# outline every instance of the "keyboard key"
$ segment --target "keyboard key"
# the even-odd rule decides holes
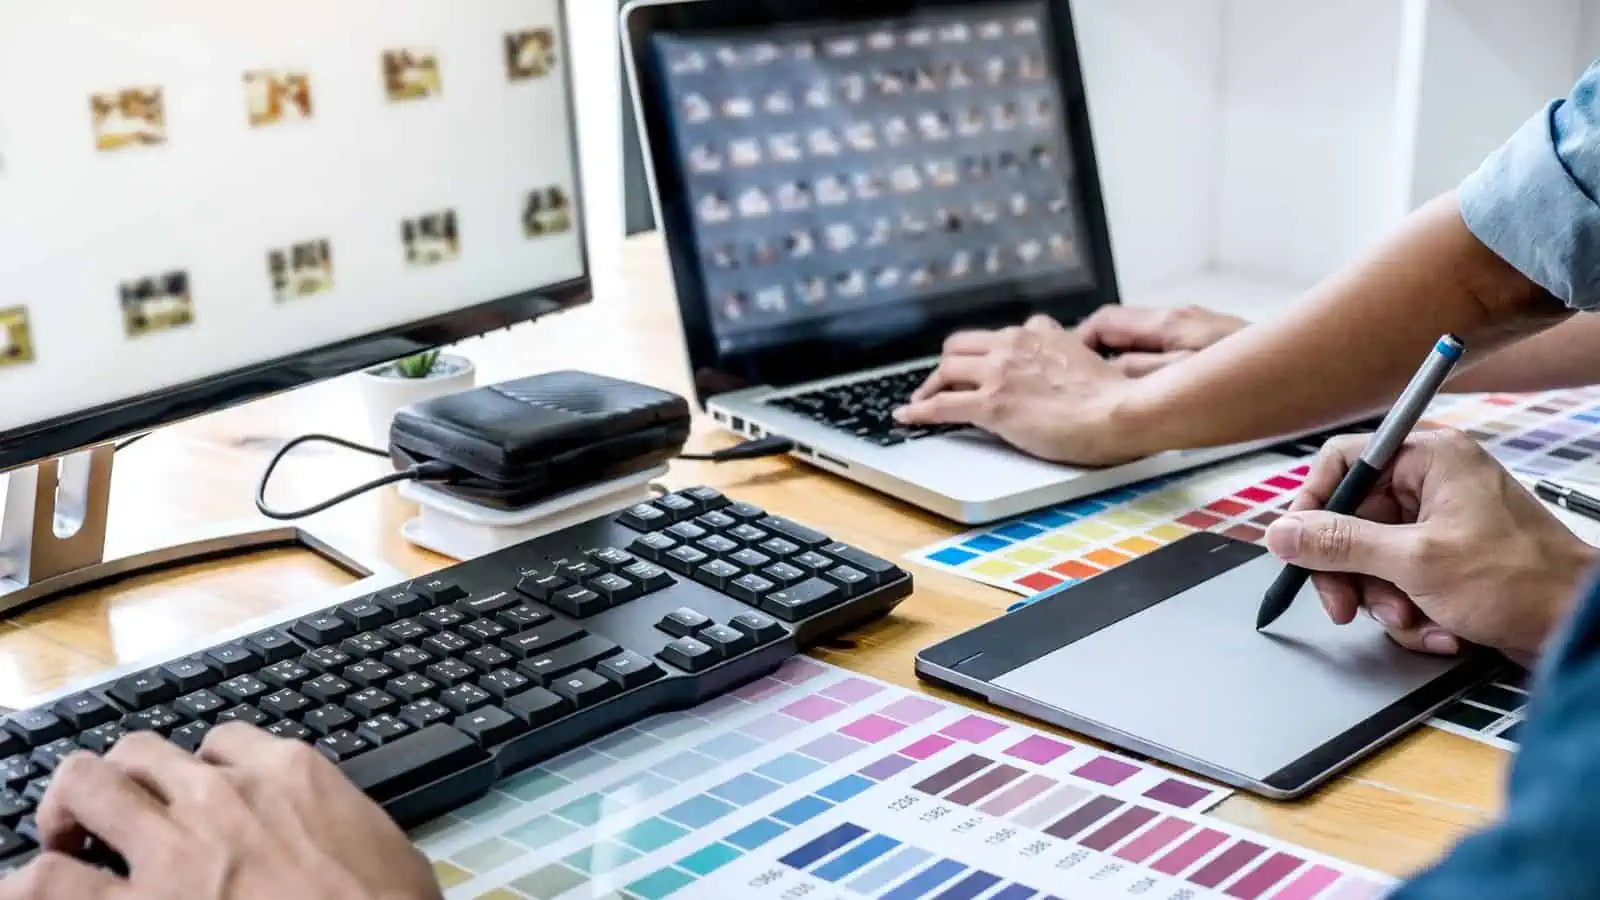
[[[720,658],[717,651],[700,640],[690,637],[680,637],[666,645],[658,655],[663,661],[691,673],[698,672],[718,662]]]
[[[428,601],[417,594],[406,590],[393,590],[379,594],[376,599],[379,604],[391,610],[397,618],[405,618],[417,615],[430,607]]]
[[[746,651],[754,646],[754,641],[743,632],[730,626],[717,624],[703,629],[696,636],[699,640],[715,649],[725,658],[730,658]]]
[[[518,658],[525,658],[541,654],[580,637],[586,633],[583,629],[571,623],[560,620],[556,620],[502,640],[501,646]]]
[[[393,715],[385,714],[363,722],[357,730],[356,734],[374,746],[381,746],[390,743],[411,732],[411,727]]]
[[[538,728],[564,717],[570,711],[570,707],[562,697],[544,688],[536,687],[507,699],[502,705],[508,712],[533,729]]]
[[[438,702],[457,713],[464,715],[490,703],[493,698],[488,692],[473,684],[463,683],[447,689],[439,695]]]
[[[210,687],[222,680],[223,676],[220,671],[208,665],[203,658],[193,657],[169,662],[160,667],[161,678],[174,686],[178,693],[183,694]]]
[[[102,755],[110,751],[120,739],[128,733],[118,722],[100,724],[81,733],[78,739],[80,744],[86,749]]]
[[[405,619],[387,625],[378,632],[380,636],[397,644],[408,644],[417,642],[432,633],[432,629],[417,619]]]
[[[756,522],[759,526],[804,547],[813,548],[819,547],[832,543],[827,536],[812,529],[800,525],[782,517],[769,516]]]
[[[231,722],[240,722],[259,727],[263,727],[271,722],[271,718],[256,707],[246,704],[240,704],[225,711],[217,717],[217,724],[219,725]]]
[[[381,803],[419,787],[489,761],[488,754],[463,732],[444,724],[435,724],[406,735],[393,742],[369,751],[341,764],[341,770],[352,783],[376,802]]]
[[[41,802],[48,790],[51,779],[47,776],[38,778],[29,783],[23,790],[23,797],[36,805]],[[25,829],[19,825],[19,831]]]
[[[729,622],[731,626],[747,634],[756,642],[762,644],[785,637],[787,633],[783,626],[770,616],[756,612],[745,612],[732,617]]]
[[[579,584],[603,574],[604,570],[595,564],[585,561],[577,561],[558,566],[554,574],[564,579],[570,584]]]
[[[473,647],[473,643],[455,632],[444,631],[426,638],[421,645],[424,650],[438,657],[452,657],[465,652]]]
[[[531,680],[520,673],[507,669],[499,669],[484,676],[478,680],[478,685],[495,697],[502,700],[519,693],[534,685]]]
[[[364,660],[347,667],[342,674],[343,679],[358,687],[378,687],[393,678],[398,674],[393,668],[375,660]]]
[[[347,602],[336,608],[336,614],[347,621],[358,631],[371,631],[391,622],[396,618],[395,612],[370,598]]]
[[[736,502],[723,508],[722,512],[743,522],[760,519],[766,517],[766,512],[761,508],[748,503]]]
[[[58,702],[53,709],[54,714],[67,723],[75,730],[83,730],[118,719],[121,715],[114,707],[90,693],[83,693],[68,697]]]
[[[500,610],[514,605],[518,602],[511,592],[503,591],[497,591],[484,594],[471,595],[456,602],[455,606],[457,610],[470,616],[483,617],[491,615]]]
[[[432,580],[415,590],[432,607],[440,606],[453,603],[467,596],[467,592],[459,586],[436,580]]]
[[[34,849],[37,845],[37,841],[31,838],[25,837],[4,826],[0,826],[0,859],[7,859],[18,856]]]
[[[33,810],[34,804],[27,800],[17,791],[7,788],[0,791],[0,822],[4,822],[8,825],[14,825],[21,816]]]
[[[397,644],[393,641],[376,632],[365,632],[346,639],[339,645],[340,649],[354,657],[358,658],[379,656]]]
[[[528,726],[502,709],[492,706],[487,706],[455,719],[453,726],[471,737],[482,747],[491,747],[505,742],[527,731]]]
[[[313,701],[298,692],[288,689],[281,689],[261,699],[260,708],[274,719],[295,718],[315,705]]]
[[[629,690],[651,682],[665,675],[664,671],[652,661],[632,651],[626,651],[602,661],[595,666],[596,672],[614,682],[624,690]]]
[[[168,739],[179,748],[191,753],[197,752],[212,728],[211,723],[204,721],[194,721],[179,727],[173,731]]]
[[[178,699],[173,705],[174,711],[187,720],[197,720],[210,721],[228,707],[229,703],[210,690],[203,690],[190,693]]]
[[[70,737],[59,738],[33,750],[30,758],[38,767],[45,771],[52,772],[59,766],[62,760],[82,749],[76,741]]]
[[[780,537],[776,537],[762,542],[758,547],[761,551],[778,558],[782,558],[801,553],[803,548],[789,540]]]
[[[0,781],[6,788],[16,788],[25,784],[41,771],[28,755],[17,754],[0,761]]]
[[[570,673],[550,686],[551,690],[580,710],[597,704],[621,692],[621,687],[614,682],[586,669],[580,669]]]
[[[317,735],[326,736],[349,726],[355,721],[355,717],[347,710],[339,706],[329,704],[310,711],[302,719],[303,724]]]
[[[850,566],[839,566],[825,572],[823,577],[829,581],[839,586],[846,596],[856,596],[870,589],[871,585],[871,579],[867,574]]]
[[[719,510],[707,513],[693,520],[698,524],[710,531],[716,532],[731,528],[739,524],[738,520]]]
[[[709,560],[710,556],[694,547],[685,545],[675,548],[667,553],[660,561],[664,566],[685,575],[692,573],[698,566]]]
[[[413,702],[402,708],[398,715],[401,720],[415,729],[423,729],[438,722],[447,720],[452,717],[451,711],[435,700],[429,699],[424,699]]]
[[[315,737],[315,733],[299,721],[285,719],[278,721],[266,726],[265,730],[278,737],[291,740],[307,741]]]
[[[681,522],[667,528],[666,533],[679,541],[688,542],[697,541],[708,536],[708,531],[692,522]]]
[[[655,505],[670,516],[677,522],[697,515],[704,511],[694,500],[677,494],[670,494],[659,498],[655,501]]]
[[[317,677],[303,684],[301,692],[319,704],[335,704],[340,702],[343,698],[354,690],[353,685],[338,676],[327,674]]]
[[[552,681],[580,668],[588,667],[594,662],[614,654],[620,649],[615,643],[599,635],[587,635],[580,639],[541,655],[523,660],[518,666],[518,670],[543,686],[549,687]]]
[[[640,561],[624,569],[622,573],[640,586],[644,594],[653,593],[671,586],[676,582],[663,568],[652,563]]]
[[[322,612],[301,618],[292,626],[291,631],[296,638],[314,647],[324,646],[335,643],[355,633],[355,627],[344,619],[333,613]]]
[[[336,673],[353,662],[353,657],[335,647],[321,647],[307,653],[301,657],[301,664],[317,672],[326,673]]]
[[[730,529],[725,533],[747,545],[757,545],[770,539],[771,535],[767,532],[747,523],[745,523]]]
[[[789,563],[814,575],[824,572],[838,565],[834,560],[815,551],[808,551],[790,559]]]
[[[843,543],[832,543],[822,548],[821,552],[839,560],[847,565],[868,575],[872,586],[881,586],[897,579],[903,573],[900,568],[889,562]]]
[[[804,580],[810,576],[807,572],[791,564],[781,562],[762,569],[760,574],[765,578],[782,587],[790,586]]]
[[[676,637],[685,637],[690,636],[712,623],[710,618],[692,609],[685,607],[677,610],[663,618],[657,625],[658,629]]]
[[[491,619],[480,619],[465,624],[458,629],[458,633],[476,644],[492,644],[502,637],[509,633],[509,628]]]
[[[169,708],[160,704],[138,711],[125,715],[120,723],[127,732],[152,731],[165,735],[179,725],[184,724],[184,720]]]
[[[629,547],[631,551],[641,557],[649,560],[660,561],[663,555],[678,546],[678,542],[664,534],[658,532],[645,535],[634,540]]]
[[[436,696],[443,686],[417,673],[408,673],[391,680],[385,690],[406,704]]]
[[[607,573],[592,579],[587,583],[590,590],[599,595],[607,606],[615,606],[629,601],[641,595],[641,588],[632,581],[616,573]]]
[[[419,648],[407,645],[395,649],[386,654],[383,658],[383,663],[400,672],[416,672],[425,669],[433,660],[432,656]]]
[[[747,569],[757,570],[773,563],[772,557],[753,549],[747,548],[732,555],[729,560]]]
[[[342,730],[321,738],[314,743],[315,748],[326,757],[336,763],[351,759],[370,749],[372,745],[362,738],[347,730]]]
[[[702,486],[692,488],[679,492],[683,496],[697,503],[702,510],[718,510],[728,505],[730,501],[718,491],[712,488]]]
[[[581,586],[572,586],[556,593],[549,600],[550,605],[558,610],[576,618],[583,618],[594,615],[605,610],[610,605],[598,593]]]
[[[738,542],[719,534],[713,534],[695,543],[696,546],[705,552],[712,555],[726,555],[736,552],[741,546]]]
[[[430,665],[424,670],[426,677],[446,688],[470,681],[477,675],[476,670],[462,661],[453,659],[444,659]]]
[[[725,592],[729,581],[739,577],[743,574],[743,570],[738,566],[730,562],[719,559],[714,559],[709,562],[697,568],[693,574],[694,579],[720,592]]]
[[[393,711],[401,705],[397,699],[381,690],[374,688],[366,688],[347,697],[344,702],[344,706],[359,718],[366,719]]]
[[[614,547],[610,547],[591,551],[588,555],[589,559],[596,565],[606,570],[615,572],[633,564],[637,560],[633,555],[623,550]]]
[[[762,600],[760,606],[762,610],[782,620],[792,622],[804,619],[837,605],[846,599],[843,593],[833,584],[816,578],[812,578],[797,585],[767,594]]]
[[[244,639],[245,646],[253,653],[270,663],[281,662],[287,659],[293,659],[303,653],[303,648],[281,631],[264,631],[258,634],[253,634]]]
[[[468,621],[468,616],[456,608],[447,606],[430,610],[420,615],[419,620],[436,632],[450,630]]]
[[[61,737],[67,736],[72,730],[69,724],[48,711],[37,709],[14,712],[7,720],[5,724],[6,729],[21,740],[28,747],[37,747]]]
[[[666,512],[652,504],[645,503],[635,506],[627,510],[618,517],[617,521],[628,528],[641,532],[652,532],[672,522],[672,518]]]
[[[159,670],[150,670],[123,677],[115,682],[108,692],[112,698],[127,708],[140,709],[155,703],[165,702],[178,696],[178,690],[176,686],[166,682]]]
[[[313,671],[295,660],[284,660],[273,664],[260,671],[259,676],[268,683],[279,687],[290,688],[296,688],[303,682],[313,676]]]
[[[466,663],[481,672],[488,672],[505,667],[514,663],[516,658],[502,647],[498,646],[481,646],[467,653],[462,658]]]
[[[218,685],[214,692],[224,699],[239,703],[251,702],[257,697],[267,693],[271,690],[270,686],[258,678],[252,675],[244,675],[233,678]]]
[[[558,592],[571,586],[571,582],[564,578],[551,574],[537,574],[523,577],[516,586],[519,593],[541,602],[547,602]]]
[[[553,618],[549,611],[527,604],[523,604],[502,610],[495,615],[494,620],[505,627],[510,631],[517,632],[542,624]]]
[[[747,574],[730,583],[727,590],[730,595],[752,605],[758,605],[772,591],[778,588],[778,585],[763,576],[754,574]]]

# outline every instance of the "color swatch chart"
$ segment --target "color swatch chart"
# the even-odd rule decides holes
[[[1517,474],[1534,478],[1549,478],[1577,486],[1600,487],[1600,387],[1533,394],[1490,394],[1446,396],[1429,411],[1429,422],[1463,430],[1483,444],[1496,458]]]
[[[805,895],[873,898],[1119,896],[1131,888],[1119,876],[1146,869],[1153,885],[1135,892],[1159,898],[1208,896],[1208,881],[1237,897],[1346,898],[1374,896],[1381,878],[1202,819],[1229,791],[806,659],[795,659],[772,675],[696,709],[653,718],[501,782],[489,796],[414,833],[451,900],[656,900],[668,898],[788,896],[803,881],[828,890]],[[853,841],[834,831],[847,822],[862,831]],[[1092,875],[1115,864],[1119,878]],[[1249,892],[1272,876],[1272,888]]]

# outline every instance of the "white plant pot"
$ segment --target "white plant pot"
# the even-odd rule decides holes
[[[441,355],[436,361],[433,373],[423,378],[407,378],[398,374],[391,363],[359,373],[369,426],[369,439],[374,447],[387,448],[393,419],[400,410],[414,403],[467,390],[476,386],[476,371],[471,361],[459,356]]]

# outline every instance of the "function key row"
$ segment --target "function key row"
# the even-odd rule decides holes
[[[575,618],[585,618],[671,586],[676,582],[666,570],[653,563],[616,548],[606,548],[587,553],[588,561],[561,564],[546,572],[535,572],[525,575],[516,587],[518,592]]]
[[[669,614],[655,626],[660,630],[675,637],[658,654],[659,658],[676,667],[692,673],[699,672],[716,664],[785,637],[787,630],[771,617],[758,612],[745,612],[732,617],[727,624],[717,624],[709,617],[686,606]]]

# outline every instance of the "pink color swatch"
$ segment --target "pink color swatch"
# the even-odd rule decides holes
[[[828,670],[822,665],[804,657],[793,657],[775,672],[770,677],[791,685],[797,685],[822,675]]]
[[[1041,735],[1032,735],[1006,751],[1007,755],[1040,765],[1047,765],[1071,751],[1071,746]]]
[[[768,678],[762,678],[732,692],[732,695],[748,702],[758,702],[788,689],[785,684]]]
[[[861,679],[851,678],[834,685],[820,692],[824,696],[849,704],[854,704],[877,694],[885,689],[881,686]]]
[[[902,731],[906,726],[878,715],[869,715],[840,729],[841,734],[869,743],[878,743]]]
[[[922,697],[910,696],[897,701],[881,710],[881,714],[905,724],[916,724],[946,708],[943,704]]]
[[[1004,816],[1054,787],[1057,782],[1045,776],[1036,774],[1029,776],[990,799],[979,807],[980,811],[993,816]]]
[[[1144,834],[1129,843],[1117,853],[1117,857],[1132,863],[1141,863],[1167,846],[1193,826],[1189,823],[1172,817],[1160,822]]]
[[[1266,481],[1265,485],[1285,491],[1295,491],[1302,487],[1303,482],[1298,479],[1280,475]]]
[[[1139,768],[1129,763],[1109,757],[1102,756],[1077,769],[1074,774],[1082,778],[1108,786],[1116,786],[1139,772]]]
[[[1176,849],[1159,860],[1151,867],[1160,874],[1175,875],[1189,867],[1222,844],[1228,838],[1224,833],[1211,829],[1204,829],[1187,840]]]
[[[1276,492],[1267,490],[1262,487],[1256,486],[1238,492],[1236,496],[1247,501],[1258,504],[1268,502],[1272,500],[1277,496]]]
[[[1146,798],[1175,807],[1187,809],[1191,808],[1213,794],[1210,789],[1174,779],[1170,779],[1143,793]]]
[[[921,761],[926,760],[953,744],[954,740],[938,735],[930,735],[906,747],[900,751],[902,755]]]
[[[844,705],[816,694],[798,700],[781,709],[782,714],[810,723],[818,722],[844,709]]]
[[[969,743],[983,743],[995,735],[1007,730],[1007,726],[980,716],[972,715],[942,729],[940,733],[957,740]]]
[[[1274,895],[1273,900],[1311,900],[1339,880],[1341,873],[1328,867],[1319,865],[1311,868],[1297,878],[1281,891]]]
[[[1228,896],[1246,900],[1256,900],[1302,865],[1304,861],[1299,858],[1285,853],[1276,853],[1259,866],[1235,882],[1226,892]]]

